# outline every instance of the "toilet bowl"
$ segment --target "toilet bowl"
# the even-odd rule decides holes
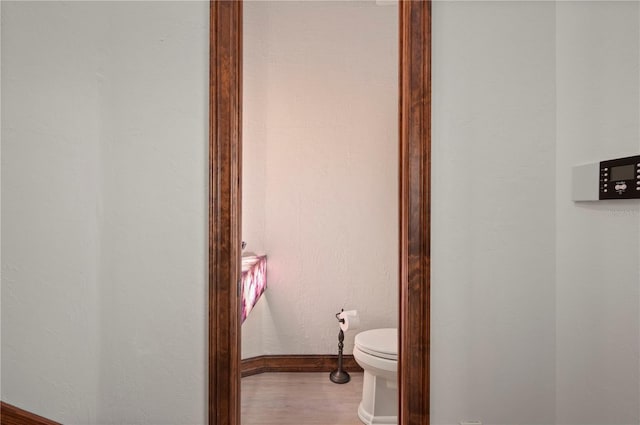
[[[356,335],[353,353],[355,360],[364,370],[362,400],[358,409],[358,416],[363,423],[369,425],[396,425],[398,421],[397,352],[397,329],[393,328],[367,330]]]

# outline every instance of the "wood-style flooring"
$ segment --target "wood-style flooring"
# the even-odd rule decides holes
[[[363,425],[356,413],[361,400],[363,373],[351,373],[351,382],[344,384],[334,384],[329,379],[329,373],[264,373],[242,378],[241,383],[241,425]]]

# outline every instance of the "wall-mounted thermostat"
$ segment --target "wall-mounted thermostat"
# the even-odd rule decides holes
[[[640,155],[609,160],[598,163],[587,164],[573,167],[573,201],[590,201],[616,199],[640,199]]]

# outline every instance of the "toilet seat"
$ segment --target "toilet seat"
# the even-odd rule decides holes
[[[356,335],[355,340],[355,347],[361,351],[370,355],[373,356],[384,359],[397,361],[397,328],[385,328],[381,329],[375,329],[362,332]]]

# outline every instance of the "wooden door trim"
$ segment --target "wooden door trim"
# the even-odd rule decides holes
[[[209,386],[208,424],[213,425],[240,425],[240,339],[239,304],[237,286],[239,275],[241,202],[242,52],[242,1],[212,0],[210,7],[210,148],[209,253]],[[430,310],[430,140],[431,70],[431,1],[401,0],[400,4],[399,115],[400,174],[399,325],[399,423],[403,425],[429,425],[429,340]]]
[[[240,405],[239,401],[240,381],[240,312],[238,296],[238,283],[240,276],[241,199],[240,192],[241,167],[242,89],[241,85],[242,77],[241,61],[242,49],[242,4],[238,1],[212,1],[210,5],[210,103],[209,107],[210,129],[209,137],[210,177],[209,222],[209,346],[208,418],[209,424],[228,425],[240,424]]]
[[[430,201],[431,131],[431,1],[400,1],[400,109],[399,114],[400,132],[400,233],[399,338],[399,423],[409,425],[429,424],[430,310]]]

